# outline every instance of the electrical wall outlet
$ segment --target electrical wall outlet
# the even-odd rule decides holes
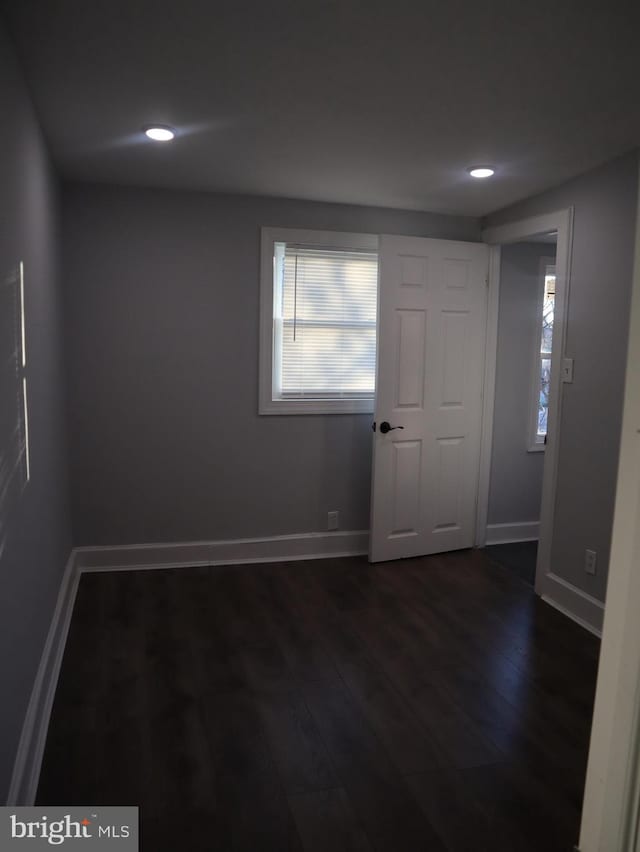
[[[339,527],[339,511],[329,511],[327,517],[327,530],[337,530]]]
[[[596,562],[597,558],[596,551],[588,549],[585,552],[585,572],[591,575],[596,575]]]

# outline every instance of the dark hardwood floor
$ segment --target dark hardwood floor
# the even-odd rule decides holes
[[[82,576],[53,712],[38,794],[39,804],[134,804],[140,807],[144,852],[288,852],[365,852],[440,852],[569,852],[577,840],[599,649],[598,640],[535,597],[527,583],[477,550],[372,566],[362,558],[229,567],[86,574]]]
[[[487,546],[484,552],[491,560],[513,571],[522,579],[534,587],[538,546],[538,541],[527,541]]]

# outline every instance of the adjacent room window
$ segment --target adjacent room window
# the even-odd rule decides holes
[[[260,414],[351,413],[373,411],[375,388],[378,258],[376,236],[278,229],[263,229],[262,251],[261,366]]]
[[[529,450],[544,450],[546,436],[550,386],[551,362],[555,301],[556,279],[556,271],[553,259],[542,259],[540,278],[540,297],[538,303],[538,322],[534,363]]]

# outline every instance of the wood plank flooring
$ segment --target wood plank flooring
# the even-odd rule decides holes
[[[211,568],[84,574],[81,581],[52,716],[38,794],[38,804],[140,805],[144,852],[286,852],[292,850],[310,852],[569,852],[577,840],[599,649],[595,638],[536,598],[528,584],[478,551],[463,552],[371,566],[362,558]]]

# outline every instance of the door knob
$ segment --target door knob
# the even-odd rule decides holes
[[[382,434],[386,434],[391,431],[397,429],[404,429],[404,426],[391,426],[388,421],[383,421],[380,425],[380,431]]]

